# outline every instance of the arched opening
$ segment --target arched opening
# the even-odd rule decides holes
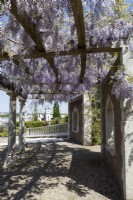
[[[113,155],[115,154],[115,142],[114,127],[114,109],[112,101],[110,97],[111,96],[108,96],[106,106],[106,146]]]
[[[72,131],[74,132],[78,132],[79,128],[79,114],[77,108],[74,108],[72,115]]]

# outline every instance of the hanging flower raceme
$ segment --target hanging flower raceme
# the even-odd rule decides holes
[[[73,51],[79,50],[78,47],[78,36],[76,28],[75,18],[70,0],[27,0],[23,1],[19,0],[5,0],[4,3],[7,17],[4,29],[5,39],[0,40],[4,44],[0,48],[0,52],[6,52],[10,59],[10,61],[2,61],[2,76],[11,83],[13,83],[18,91],[22,89],[24,95],[34,93],[38,95],[45,94],[45,99],[49,101],[52,99],[58,99],[58,101],[66,100],[67,101],[71,98],[86,90],[89,90],[106,76],[116,57],[115,55],[110,55],[106,53],[93,54],[87,54],[85,64],[84,75],[81,81],[82,68],[81,63],[81,55],[71,55],[61,56],[61,51]],[[111,47],[112,41],[119,42],[124,37],[131,37],[133,30],[133,25],[128,4],[119,4],[112,0],[82,0],[84,21],[85,23],[85,32],[86,48],[94,45],[98,46],[102,45]],[[121,89],[125,90],[125,96],[129,95],[129,90],[132,90],[132,83],[119,73],[116,78],[117,80],[114,85],[113,90],[117,97],[120,97],[122,93]],[[12,14],[8,14],[14,4],[16,4],[16,7],[21,19],[24,17],[28,26],[28,35],[24,29],[17,21]],[[44,58],[28,58],[29,55],[33,55],[33,52],[44,53]],[[127,40],[127,45],[132,51],[133,49],[132,40]],[[48,57],[48,53],[55,56],[54,58]],[[32,34],[32,39],[28,36]],[[13,62],[15,57],[17,62]]]
[[[118,99],[131,98],[133,101],[133,74],[130,72],[129,74],[123,67],[119,69],[112,78],[113,78],[114,82],[114,83],[113,87],[112,92],[116,97]]]

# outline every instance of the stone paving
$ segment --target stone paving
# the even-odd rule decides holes
[[[26,145],[25,152],[21,153],[15,152],[14,161],[14,165],[10,168],[6,169],[2,169],[2,163],[6,155],[7,150],[6,146],[0,146],[0,157],[1,161],[0,180],[0,199],[3,200],[21,200],[19,199],[28,200],[26,199],[33,200],[110,200],[122,200],[121,194],[118,187],[113,178],[109,170],[103,161],[100,152],[100,146],[92,146],[84,147],[80,145],[72,143],[71,141],[65,141],[63,142],[40,143],[28,144]],[[0,140],[1,143],[6,141],[4,139]]]
[[[38,143],[39,142],[43,143],[56,142],[60,142],[64,140],[60,138],[25,138],[24,141],[25,144],[30,143]],[[6,146],[8,143],[8,138],[6,137],[1,137],[0,140],[0,146]],[[16,138],[16,144],[18,144],[18,135]]]

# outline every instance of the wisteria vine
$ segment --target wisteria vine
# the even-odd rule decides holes
[[[1,51],[7,53],[10,57],[10,61],[1,61],[2,69],[2,75],[8,79],[10,83],[14,83],[17,92],[22,89],[24,97],[28,94],[38,94],[38,97],[45,93],[45,100],[50,101],[55,99],[59,101],[68,101],[73,97],[86,90],[89,90],[105,77],[113,63],[117,57],[115,54],[102,53],[96,54],[87,54],[86,67],[83,83],[79,80],[81,69],[81,60],[79,55],[60,56],[60,51],[78,49],[78,40],[76,28],[70,0],[26,0],[22,1],[18,0],[15,1],[18,11],[22,15],[26,15],[30,18],[30,22],[33,23],[36,29],[41,36],[42,42],[46,52],[57,52],[54,61],[55,68],[58,72],[58,78],[55,74],[48,61],[44,58],[40,58],[22,59],[26,54],[36,48],[36,45],[28,35],[9,11],[12,5],[13,0],[4,0],[4,7],[5,11],[3,15],[7,17],[7,20],[4,20],[4,37],[0,39],[0,41],[5,41]],[[124,1],[104,0],[82,0],[84,15],[86,42],[87,49],[94,45],[98,45],[111,46],[113,41],[119,43],[122,38],[131,38],[133,31],[133,22],[131,16],[132,4],[128,5]],[[127,79],[125,75],[125,70],[121,71],[114,76],[116,81],[113,88],[113,93],[118,97],[124,96],[133,97],[130,92],[133,88],[132,82]],[[22,55],[17,64],[14,63],[13,56],[17,54]],[[132,40],[128,40],[129,51],[133,51],[133,44]],[[3,1],[0,1],[0,9],[1,7]],[[2,15],[0,12],[0,18]]]

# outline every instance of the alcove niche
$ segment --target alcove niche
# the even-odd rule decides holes
[[[79,114],[77,108],[75,108],[73,109],[72,118],[72,130],[73,132],[77,132],[78,134],[79,128]]]
[[[109,151],[114,155],[115,153],[115,133],[114,126],[115,128],[114,123],[114,110],[113,103],[110,96],[108,95],[107,101],[106,104],[106,146]]]

